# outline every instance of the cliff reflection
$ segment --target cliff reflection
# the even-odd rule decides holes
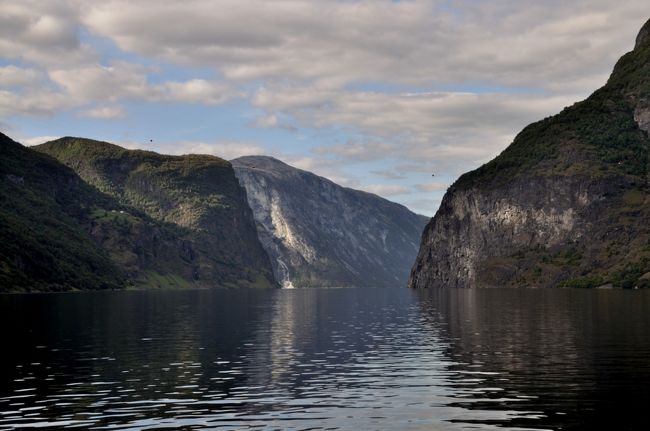
[[[365,289],[244,290],[123,292],[66,295],[0,296],[0,326],[7,328],[0,372],[0,429],[35,427],[60,429],[322,429],[464,430],[469,427],[483,430],[510,429],[648,429],[645,409],[650,399],[650,292],[495,290],[445,290]]]
[[[613,429],[632,429],[648,423],[638,412],[650,399],[647,388],[650,383],[650,295],[643,292],[583,291],[578,290],[456,289],[434,289],[417,291],[419,307],[426,325],[447,341],[444,354],[451,360],[449,384],[454,390],[454,405],[469,409],[512,410],[527,413],[498,423],[502,425],[570,429],[587,429],[599,426],[609,426]]]
[[[307,340],[312,339],[312,335],[317,329],[316,322],[319,317],[317,307],[317,291],[313,290],[298,291],[294,290],[284,290],[276,292],[273,298],[269,319],[266,324],[258,329],[256,339],[247,373],[253,384],[258,385],[282,385],[295,381],[290,376],[294,371],[299,358],[305,354],[304,350],[301,345]]]
[[[48,407],[48,416],[66,420],[68,410],[99,412],[109,403],[121,405],[115,410],[126,409],[119,414],[126,414],[130,402],[142,402],[144,410],[149,402],[153,413],[165,418],[175,409],[173,400],[192,400],[206,392],[217,398],[225,398],[246,378],[236,365],[241,363],[242,344],[251,339],[260,319],[264,321],[269,292],[223,291],[194,290],[190,291],[143,292],[99,292],[88,294],[2,297],[0,323],[7,328],[15,328],[5,336],[5,343],[12,347],[2,357],[0,397],[30,388],[31,401]],[[97,403],[99,395],[106,398],[106,403]],[[161,403],[152,400],[168,400]]]

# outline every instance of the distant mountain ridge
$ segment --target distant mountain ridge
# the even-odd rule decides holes
[[[391,202],[372,194],[343,187],[312,173],[295,168],[269,156],[246,156],[231,161],[240,182],[246,190],[249,204],[253,211],[260,240],[271,259],[276,279],[286,287],[355,286],[402,286],[406,283],[410,267],[416,255],[421,232],[428,218],[413,213],[401,205]]]
[[[165,287],[277,287],[276,277],[285,286],[403,286],[417,249],[417,242],[427,218],[370,193],[344,188],[314,174],[291,167],[275,159],[261,156],[244,157],[231,163],[217,157],[200,155],[168,156],[149,151],[130,150],[105,142],[68,137],[28,148],[0,134],[0,291],[53,291]]]
[[[558,114],[527,126],[499,156],[479,168],[460,177],[448,190],[437,213],[425,229],[419,253],[411,273],[409,285],[416,288],[437,287],[488,287],[495,286],[650,287],[650,99],[650,20],[639,32],[634,49],[619,60],[606,85],[583,101],[566,108]]]

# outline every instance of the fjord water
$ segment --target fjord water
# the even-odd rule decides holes
[[[337,289],[144,291],[0,296],[0,322],[3,332],[0,378],[0,429],[277,429],[281,430],[334,429],[356,430],[561,429],[647,429],[650,394],[650,291],[538,290],[527,289],[461,290],[451,289],[416,291],[397,289]]]

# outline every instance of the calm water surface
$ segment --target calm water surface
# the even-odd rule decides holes
[[[46,295],[0,295],[0,327],[2,331],[0,382],[0,429],[92,429],[101,430],[226,429],[331,430],[584,429],[650,429],[650,291],[518,290],[433,290],[420,292],[398,289],[239,290],[112,292]]]

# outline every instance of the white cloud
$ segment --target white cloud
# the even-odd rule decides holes
[[[366,137],[344,143],[314,147],[313,154],[323,157],[336,157],[340,163],[362,162],[389,158],[413,162],[428,161],[427,171],[455,175],[486,162],[509,144],[517,131],[529,123],[554,113],[573,102],[577,96],[558,96],[464,92],[406,93],[389,94],[372,92],[327,92],[328,102],[314,102],[325,93],[306,88],[290,89],[283,87],[274,92],[272,88],[264,88],[262,97],[252,99],[258,107],[270,110],[283,110],[291,115],[301,127],[342,128]]]
[[[51,0],[46,2],[35,0],[9,1],[5,0],[0,3],[2,10],[0,17],[0,58],[16,60],[47,66],[74,64],[94,60],[98,57],[90,47],[81,43],[79,35],[81,28],[79,9],[74,1]]]
[[[333,163],[330,161],[322,161],[313,157],[303,156],[294,156],[278,155],[278,158],[288,164],[299,169],[314,172],[319,168],[323,168],[324,167],[330,169],[333,167]],[[326,176],[321,174],[319,175]]]
[[[71,109],[76,106],[74,101],[68,98],[63,94],[58,92],[54,92],[44,88],[35,88],[28,92],[24,93],[18,93],[10,91],[0,90],[0,116],[10,116],[14,115],[31,116],[45,116],[52,115],[59,112]]]
[[[292,88],[265,88],[252,99],[256,107],[272,110],[281,110],[291,113],[302,127],[320,127],[345,126],[376,136],[397,137],[401,136],[420,141],[432,141],[470,129],[489,128],[488,132],[493,131],[513,133],[513,128],[533,119],[540,118],[576,101],[577,95],[564,96],[463,92],[433,92],[392,94],[373,92],[324,92],[314,87],[296,87]]]
[[[148,83],[148,75],[152,70],[139,65],[118,61],[106,67],[96,63],[74,68],[55,68],[42,73],[35,69],[20,68],[13,65],[0,68],[0,115],[49,116],[63,111],[81,108],[80,117],[112,119],[124,118],[127,112],[115,105],[122,101],[133,100],[137,101],[213,105],[219,104],[242,94],[222,82],[216,82],[200,79],[194,79],[186,81],[166,81],[156,84]],[[97,103],[101,107],[88,107]]]
[[[345,174],[347,164],[367,164],[379,181],[403,178],[413,172],[435,172],[437,177],[451,178],[486,161],[498,154],[526,124],[554,113],[580,99],[604,83],[617,58],[633,47],[635,34],[648,16],[647,0],[545,0],[508,0],[453,2],[445,0],[392,1],[260,0],[194,0],[187,2],[168,0],[48,0],[0,0],[0,57],[6,66],[0,67],[0,113],[2,117],[49,115],[69,111],[91,118],[124,118],[123,102],[218,105],[238,97],[247,101],[251,128],[316,129],[321,138],[331,136],[332,145],[319,145],[305,158],[297,148],[284,147],[281,156],[296,159],[301,166],[346,185],[358,185],[365,172],[356,177]],[[256,143],[186,142],[167,146],[169,152],[204,152],[229,158],[235,155],[269,152]],[[387,159],[396,167],[378,171],[376,161]],[[426,187],[419,178],[411,184],[415,191]],[[113,43],[124,52],[103,51]],[[183,73],[166,75],[168,68]]]
[[[254,126],[260,128],[272,128],[278,126],[279,123],[276,115],[270,114],[272,115],[261,116],[255,119]]]
[[[82,111],[78,114],[79,116],[98,119],[118,119],[125,118],[127,114],[123,107],[117,106],[100,106]]]
[[[33,84],[40,79],[40,75],[38,71],[34,69],[17,67],[13,65],[2,67],[0,67],[0,87],[6,87],[23,86]]]
[[[402,173],[398,172],[395,170],[374,170],[369,172],[372,174],[378,176],[387,180],[399,180],[404,179],[407,177]]]
[[[97,64],[92,64],[77,68],[54,69],[49,72],[50,79],[61,87],[69,95],[77,100],[84,101],[96,100],[101,101],[116,101],[126,96],[131,97],[146,97],[149,93],[145,72],[142,67],[120,62],[110,66],[104,66]]]
[[[210,105],[223,103],[238,94],[222,82],[212,82],[201,79],[194,79],[186,82],[166,82],[158,86],[153,86],[150,99],[154,101],[158,100],[163,101],[181,103],[194,103]]]
[[[550,81],[570,81],[590,75],[601,75],[603,68],[612,63],[621,51],[632,48],[634,33],[642,25],[648,6],[643,0],[623,0],[613,3],[608,0],[549,0],[545,2],[502,0],[491,2],[449,2],[438,0],[399,2],[384,0],[361,2],[224,0],[217,3],[207,0],[196,0],[189,4],[178,2],[116,0],[92,4],[83,9],[82,20],[93,32],[113,39],[122,49],[178,64],[217,68],[229,79],[240,80],[276,79],[315,82],[337,87],[353,82],[374,81],[428,84],[432,82],[476,82],[503,85],[543,86]]]
[[[436,170],[453,174],[487,161],[508,145],[516,133],[529,122],[545,117],[582,98],[604,81],[616,59],[630,47],[648,9],[643,0],[623,0],[615,4],[604,0],[549,1],[544,3],[503,0],[488,2],[450,3],[437,0],[352,2],[223,0],[217,4],[207,0],[195,0],[190,8],[178,2],[130,3],[119,0],[84,8],[81,21],[95,33],[112,39],[124,50],[182,65],[214,68],[231,83],[257,81],[263,83],[250,99],[252,104],[266,112],[253,122],[256,127],[282,127],[277,114],[290,119],[296,127],[344,130],[359,137],[355,143],[315,148],[316,157],[336,157],[342,162],[356,162],[391,157],[414,161],[425,158],[436,161]],[[456,86],[467,91],[414,91],[410,93],[354,90],[359,83],[406,85],[427,89]]]
[[[179,155],[186,154],[204,154],[213,155],[228,160],[247,155],[259,155],[265,152],[263,148],[251,142],[231,141],[203,142],[181,141],[182,142],[164,143],[158,143],[154,142],[143,145],[137,143],[136,148],[143,148],[167,154]]]
[[[156,102],[196,103],[209,105],[221,103],[234,96],[235,92],[229,89],[225,84],[201,79],[194,79],[182,82],[172,81],[166,81],[159,84],[150,84],[147,79],[148,75],[152,70],[139,65],[119,61],[107,66],[96,64],[89,65],[79,68],[56,69],[49,72],[50,79],[62,87],[67,94],[79,101],[101,101],[140,100]]]
[[[387,154],[394,149],[391,145],[381,142],[349,142],[345,144],[315,147],[312,151],[316,154],[323,155],[334,155],[342,159],[349,161],[367,161],[385,158]]]
[[[61,137],[59,136],[35,136],[37,137],[32,137],[20,139],[18,139],[19,142],[27,146],[31,146],[38,145],[54,140],[58,139]]]

